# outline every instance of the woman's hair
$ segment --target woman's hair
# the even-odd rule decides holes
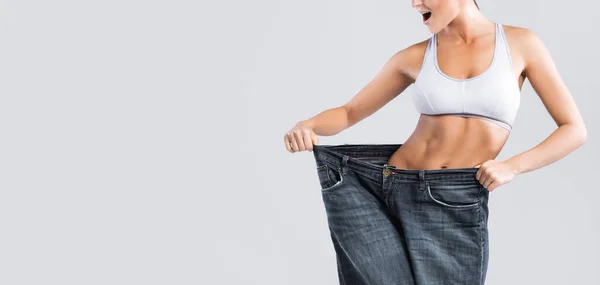
[[[476,1],[477,0],[474,0],[474,2],[477,8],[479,9],[478,5]]]

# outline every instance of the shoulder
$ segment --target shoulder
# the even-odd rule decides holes
[[[547,48],[538,34],[530,29],[523,27],[503,25],[506,36],[506,38],[512,52],[513,58],[518,58],[521,63],[522,72],[524,75],[529,67],[534,66],[543,61],[547,61],[550,56]]]
[[[507,39],[510,43],[512,45],[518,49],[525,59],[531,58],[531,57],[536,55],[536,53],[545,51],[545,47],[543,42],[537,33],[528,28],[508,25],[503,25]]]
[[[427,46],[429,42],[430,38],[426,39],[410,45],[394,53],[388,61],[394,66],[401,72],[409,77],[414,79],[416,74],[420,69],[423,61]]]
[[[541,40],[535,32],[530,29],[523,27],[507,25],[503,25],[504,30],[507,38],[516,44],[521,45],[525,45],[534,43]]]
[[[429,42],[430,38],[424,40],[410,45],[396,52],[392,57],[393,60],[406,63],[421,59],[424,55],[427,46]]]

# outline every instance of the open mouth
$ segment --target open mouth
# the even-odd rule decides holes
[[[432,13],[431,12],[427,12],[422,14],[423,20],[425,22],[431,17]]]

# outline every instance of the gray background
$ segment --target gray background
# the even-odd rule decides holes
[[[393,53],[430,35],[410,1],[60,1],[19,1],[0,1],[0,284],[337,284],[335,257],[329,234],[312,152],[287,153],[282,139],[295,122],[344,103],[369,82]],[[481,9],[488,18],[506,25],[524,26],[536,32],[545,42],[587,122],[588,143],[557,163],[522,175],[495,190],[490,197],[490,259],[487,284],[599,284],[600,231],[597,184],[596,148],[599,47],[596,37],[598,26],[594,12],[600,9],[595,1],[557,1],[479,0]],[[367,143],[402,143],[410,134],[419,118],[408,95],[403,93],[374,115],[334,137],[320,137],[320,144]],[[510,139],[498,159],[505,159],[535,146],[557,128],[527,81],[523,89],[521,105]]]

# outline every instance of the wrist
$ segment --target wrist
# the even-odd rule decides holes
[[[513,158],[512,158],[505,161],[508,165],[510,165],[515,175],[518,175],[522,173],[522,167],[518,160]]]
[[[304,120],[300,122],[303,126],[313,129],[314,127],[314,121],[310,119],[306,120]]]

